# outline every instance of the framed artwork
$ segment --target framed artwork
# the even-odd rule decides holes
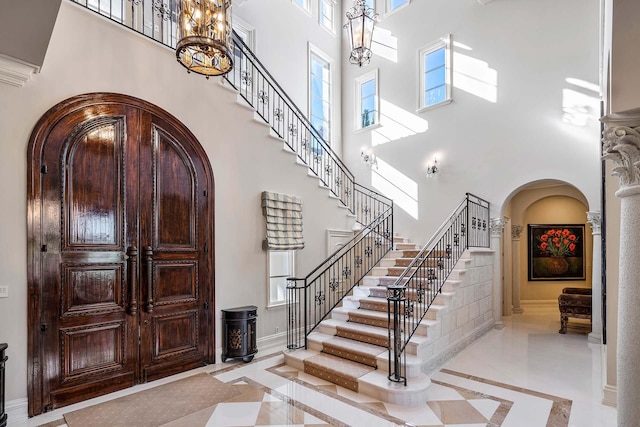
[[[585,224],[528,224],[528,281],[537,281],[585,280],[584,241]]]

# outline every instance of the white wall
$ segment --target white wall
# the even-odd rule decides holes
[[[371,172],[360,159],[361,147],[371,148],[378,158],[391,166],[378,170],[412,199],[418,214],[413,216],[399,209],[395,229],[422,244],[468,191],[492,202],[492,217],[500,216],[501,206],[510,193],[525,184],[543,179],[555,179],[571,184],[586,196],[589,209],[599,210],[599,110],[597,86],[599,82],[599,0],[513,0],[492,2],[484,6],[473,0],[447,0],[413,1],[406,7],[388,16],[384,15],[384,0],[377,0],[381,20],[376,26],[374,38],[382,38],[391,49],[375,49],[371,64],[361,68],[345,63],[343,67],[343,113],[345,156],[348,164],[365,183],[371,182]],[[418,113],[418,50],[450,32],[453,43],[453,100],[451,104]],[[382,127],[372,131],[354,132],[354,78],[375,69],[379,69]],[[589,120],[585,127],[563,122],[563,104],[576,104],[588,107]],[[435,179],[425,178],[425,165],[435,157],[441,162],[440,171]],[[381,138],[376,133],[391,134],[390,141],[376,145]],[[596,85],[596,91],[575,84]],[[345,10],[352,2],[342,2]]]
[[[247,305],[259,306],[258,338],[286,330],[285,309],[264,309],[267,298],[266,255],[261,246],[265,233],[259,194],[265,190],[297,195],[303,198],[304,234],[308,246],[297,255],[298,273],[305,275],[326,256],[326,229],[351,229],[352,221],[334,199],[329,199],[327,191],[319,188],[316,180],[306,177],[306,169],[296,166],[294,156],[282,153],[282,143],[268,136],[268,127],[254,121],[250,111],[236,103],[236,95],[221,86],[217,80],[187,73],[176,63],[173,51],[69,2],[63,2],[50,43],[42,73],[35,75],[22,89],[0,84],[0,175],[4,207],[0,215],[0,283],[9,285],[9,298],[0,300],[0,342],[8,342],[7,401],[27,396],[27,351],[26,206],[27,144],[34,125],[47,110],[62,100],[82,93],[102,91],[123,93],[144,99],[163,108],[183,122],[198,138],[210,159],[215,179],[215,258],[217,348],[220,344],[219,309]]]

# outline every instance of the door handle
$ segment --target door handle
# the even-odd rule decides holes
[[[137,275],[138,251],[135,246],[130,246],[132,247],[128,247],[126,255],[127,261],[128,278],[129,288],[129,299],[128,303],[127,312],[132,315],[135,315],[137,311]]]
[[[153,248],[150,246],[144,246],[144,258],[147,270],[147,287],[148,285],[147,294],[147,299],[145,307],[147,313],[153,313]]]

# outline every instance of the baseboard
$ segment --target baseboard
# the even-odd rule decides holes
[[[287,333],[286,331],[262,337],[257,339],[257,343],[258,349],[261,354],[268,354],[276,351],[280,351],[285,349],[287,345]]]
[[[24,424],[28,421],[28,398],[21,398],[5,402],[5,408],[7,416],[8,426]]]
[[[538,308],[553,308],[558,309],[558,304],[557,300],[553,299],[551,300],[521,300],[520,305],[525,308],[529,308],[533,309]]]
[[[489,331],[493,329],[495,323],[494,319],[490,319],[490,320],[476,328],[469,334],[463,337],[446,347],[443,351],[427,360],[424,364],[422,370],[429,375],[430,375],[437,371],[454,356],[475,341],[484,335]]]
[[[258,352],[255,357],[259,357],[265,355],[278,351],[281,351],[285,349],[287,344],[287,331],[278,333],[259,338],[257,340],[256,344],[258,348]],[[222,347],[216,348],[216,353],[217,357],[216,362],[217,363],[221,362]]]
[[[616,408],[617,406],[617,386],[605,385],[603,389],[603,397],[602,404],[608,406]]]

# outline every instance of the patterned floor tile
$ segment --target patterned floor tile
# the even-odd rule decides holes
[[[486,424],[489,420],[485,417],[473,406],[466,400],[456,400],[452,401],[433,401],[427,402],[428,406],[432,409],[435,414],[441,421],[444,425],[453,424],[467,424],[482,423]]]

